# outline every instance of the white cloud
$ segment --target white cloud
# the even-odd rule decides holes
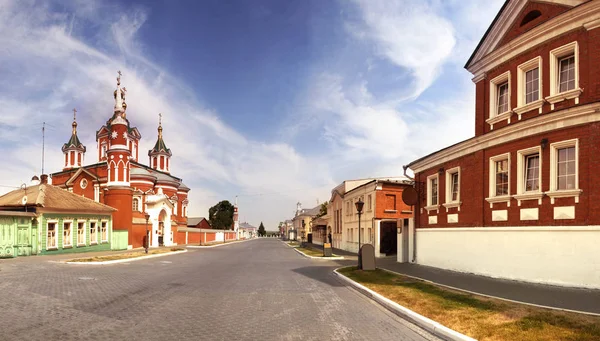
[[[0,150],[8,154],[7,166],[0,169],[1,184],[18,186],[39,172],[41,161],[41,121],[49,122],[46,143],[46,172],[62,170],[63,157],[60,148],[69,137],[73,106],[78,108],[79,137],[87,147],[86,163],[97,162],[95,133],[112,114],[116,69],[123,72],[122,83],[127,89],[127,119],[142,132],[140,162],[145,163],[147,159],[143,151],[150,149],[155,142],[158,113],[162,111],[165,142],[174,153],[172,165],[173,173],[192,188],[190,214],[206,216],[210,206],[223,199],[233,200],[237,193],[266,193],[259,201],[240,196],[240,212],[249,222],[257,224],[263,219],[268,228],[275,228],[277,221],[285,219],[298,199],[312,200],[328,192],[333,184],[326,166],[314,166],[318,161],[299,155],[292,146],[282,143],[264,143],[248,139],[222,121],[218,113],[199,104],[192,91],[181,81],[169,76],[167,71],[146,58],[136,34],[147,18],[143,9],[125,11],[96,2],[72,13],[55,13],[44,3],[24,3],[14,0],[0,4],[0,45],[4,50],[0,55],[0,62],[14,69],[1,71],[0,94]],[[78,28],[83,26],[93,19],[103,40],[92,42],[82,38]],[[10,188],[0,188],[4,193]],[[315,183],[323,186],[316,188]]]
[[[387,0],[355,0],[354,3],[359,7],[363,23],[349,25],[351,31],[359,38],[368,39],[373,42],[377,53],[396,65],[410,70],[414,79],[413,90],[410,98],[416,98],[434,81],[439,72],[439,67],[450,55],[455,44],[454,31],[452,24],[446,19],[436,13],[436,9],[425,1]]]

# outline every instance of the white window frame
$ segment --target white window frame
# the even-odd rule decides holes
[[[509,125],[512,113],[511,104],[511,75],[510,71],[507,71],[502,74],[490,80],[489,107],[489,117],[486,121],[490,126],[493,130],[493,125],[501,121],[506,120]],[[507,81],[508,84],[508,110],[502,113],[497,113],[497,105],[498,87]]]
[[[446,209],[446,213],[449,208],[457,207],[460,212],[460,207],[461,203],[460,196],[461,182],[460,167],[455,167],[446,171],[445,182],[445,202],[443,205]],[[458,174],[458,191],[457,200],[452,200],[452,178],[453,174]],[[439,188],[439,179],[438,181],[438,190]],[[439,191],[438,196],[439,198]]]
[[[100,229],[100,235],[101,243],[108,243],[109,237],[110,239],[109,232],[110,229],[108,220],[101,220],[100,223],[99,227]],[[103,239],[102,232],[102,224],[105,223],[106,223],[106,239],[107,240]]]
[[[575,104],[579,104],[579,96],[584,90],[580,88],[579,81],[579,63],[578,42],[574,41],[570,43],[557,48],[550,51],[550,95],[544,99],[551,104],[551,110],[554,110],[554,104],[569,99],[575,99]],[[558,84],[560,75],[559,68],[559,60],[564,57],[569,56],[567,55],[574,54],[575,66],[575,87],[571,90],[563,92],[559,92],[559,84]]]
[[[494,203],[506,202],[508,207],[510,207],[511,195],[511,160],[510,153],[505,153],[494,156],[489,158],[489,195],[486,201],[490,203],[490,208],[493,208]],[[504,160],[508,160],[508,195],[496,195],[496,162]]]
[[[58,248],[59,225],[59,220],[57,220],[51,219],[53,220],[47,220],[46,223],[46,250],[57,250]],[[53,247],[48,246],[48,239],[49,241],[48,234],[48,225],[51,224],[55,224],[54,238],[55,242]]]
[[[86,221],[84,220],[76,220],[77,228],[77,246],[86,246]],[[83,243],[79,243],[79,223],[83,223]]]
[[[367,197],[367,203],[368,203],[367,207],[367,211],[372,211],[372,194],[369,194]]]
[[[98,243],[99,225],[97,220],[90,220],[89,223],[90,239],[90,245],[97,245]],[[95,240],[96,241],[92,240],[92,236],[91,229],[93,223],[95,227]]]
[[[425,208],[428,212],[433,210],[437,210],[439,214],[440,197],[439,188],[439,176],[437,173],[427,177],[427,184],[426,188],[427,192],[427,205]],[[432,204],[432,197],[431,192],[432,186],[431,184],[433,179],[437,179],[437,204]]]
[[[132,211],[137,212],[142,212],[141,207],[142,209],[142,201],[140,197],[136,196],[134,196],[132,202]],[[136,202],[137,200],[137,209],[134,207],[133,202]]]
[[[63,220],[62,225],[62,227],[61,231],[63,236],[62,241],[62,246],[63,248],[68,247],[73,247],[73,229],[74,221],[72,220]],[[70,224],[70,237],[69,244],[65,244],[65,234],[64,236],[65,224],[68,223]]]
[[[546,193],[551,199],[551,204],[554,204],[555,198],[566,197],[575,197],[575,203],[579,203],[579,196],[582,191],[579,187],[579,150],[578,139],[571,139],[550,144],[550,190]],[[558,161],[557,154],[558,150],[567,147],[575,147],[575,180],[576,188],[568,190],[558,190],[557,175],[558,171],[557,166]]]
[[[522,64],[517,67],[517,91],[518,95],[517,100],[517,106],[514,110],[518,115],[518,119],[521,120],[521,115],[526,112],[536,109],[538,109],[538,114],[542,114],[542,106],[544,102],[542,83],[542,60],[541,56],[539,56]],[[538,100],[526,103],[526,73],[536,68],[538,68],[538,83],[539,95]]]
[[[543,179],[542,176],[543,161],[542,150],[540,146],[528,148],[517,151],[517,193],[512,197],[518,200],[518,206],[521,206],[521,201],[526,200],[538,200],[538,204],[541,205],[542,198],[545,194],[542,190]],[[525,175],[526,157],[536,153],[538,153],[539,157],[539,167],[538,171],[539,183],[539,187],[537,191],[529,191],[525,192]]]

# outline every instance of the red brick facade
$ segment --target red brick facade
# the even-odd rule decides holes
[[[547,226],[565,226],[600,225],[599,191],[595,190],[600,183],[600,174],[595,166],[600,164],[599,152],[600,144],[600,124],[597,117],[600,98],[600,64],[596,61],[600,53],[600,27],[576,26],[556,36],[551,32],[547,33],[547,39],[495,66],[484,70],[484,75],[476,74],[475,138],[468,140],[415,161],[409,165],[415,172],[416,187],[419,193],[419,202],[415,211],[416,227],[486,227],[542,225]],[[520,117],[514,110],[518,105],[518,66],[537,57],[541,57],[540,70],[541,79],[540,98],[550,97],[551,77],[551,51],[573,42],[577,42],[578,86],[582,91],[578,97],[557,102],[552,106],[548,99],[541,105],[541,114],[537,108],[521,113]],[[582,191],[578,196],[556,197],[555,193],[551,196],[551,170],[557,167],[551,163],[552,144],[569,140],[577,140],[577,188]],[[563,20],[573,8],[539,3],[528,3],[516,18],[495,49],[510,44],[535,27],[547,24],[549,20]],[[541,169],[540,186],[541,198],[518,200],[517,181],[524,181],[519,176],[519,150],[540,146]],[[510,75],[509,89],[511,114],[505,119],[492,123],[486,122],[490,117],[490,95],[491,80],[508,71]],[[486,199],[495,195],[490,188],[490,158],[509,153],[509,191],[511,198],[506,202],[490,202]],[[460,167],[460,204],[445,208],[447,171],[456,167]],[[432,209],[427,198],[431,191],[428,177],[438,173],[438,209]],[[574,218],[555,219],[555,207],[574,207]],[[539,219],[522,220],[521,209],[535,208],[539,209]],[[534,10],[540,11],[542,15],[520,27],[523,18]],[[492,213],[498,210],[506,210],[507,218],[492,220]],[[579,112],[577,120],[569,118],[574,112]]]

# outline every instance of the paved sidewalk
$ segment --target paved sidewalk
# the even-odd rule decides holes
[[[395,259],[389,258],[375,260],[377,267],[419,278],[440,284],[485,295],[493,296],[515,301],[544,306],[589,313],[600,314],[600,290],[570,288],[499,279],[488,277],[439,269],[425,266],[407,263],[398,263]]]
[[[337,255],[346,256],[352,256],[356,257],[358,255],[355,253],[351,252],[335,248],[332,248],[332,253]],[[314,249],[321,250],[322,252],[323,248],[323,245],[320,245],[312,243],[305,243],[307,247],[310,247]]]

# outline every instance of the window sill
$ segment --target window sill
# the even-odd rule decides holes
[[[45,250],[50,251],[55,251],[59,249],[56,247],[47,247],[47,249]]]
[[[500,203],[505,202],[507,203],[507,207],[510,207],[510,202],[512,198],[510,195],[502,195],[504,196],[499,196],[489,197],[485,199],[489,204],[490,202],[490,208],[493,208],[493,204],[496,203]]]
[[[518,114],[518,119],[521,120],[521,115],[526,112],[536,109],[538,109],[538,113],[541,114],[542,112],[542,108],[544,101],[545,103],[544,99],[539,99],[539,100],[526,104],[523,105],[514,109],[514,112]]]
[[[78,242],[77,247],[84,247],[87,245],[85,243],[79,244]]]
[[[485,121],[490,125],[492,130],[493,130],[493,125],[501,121],[506,120],[508,125],[509,123],[510,125],[510,119],[512,115],[513,112],[510,110],[508,111],[490,118]]]
[[[98,245],[98,243],[96,242],[91,242],[90,245]]]
[[[395,210],[384,210],[384,213],[396,213],[399,211]]]
[[[432,205],[424,207],[427,212],[429,213],[430,211],[437,210],[438,212],[436,213],[439,213],[439,209],[439,205]]]
[[[66,249],[70,249],[74,247],[71,245],[63,245],[63,247],[61,248]]]
[[[578,88],[560,93],[546,97],[545,100],[551,104],[551,109],[554,110],[554,104],[568,99],[576,98],[576,102],[574,103],[578,104],[578,98],[583,91],[583,89],[579,88]]]
[[[543,197],[545,193],[543,192],[534,192],[530,193],[525,193],[514,195],[512,197],[518,201],[518,206],[521,206],[521,201],[530,200],[538,200],[538,205],[541,205],[541,202]]]
[[[458,208],[458,211],[460,211],[460,207],[462,203],[463,202],[457,201],[453,202],[449,202],[442,204],[446,209],[446,212],[448,212],[448,209],[451,208]]]
[[[549,191],[545,193],[551,198],[551,204],[554,204],[555,198],[574,197],[575,199],[575,203],[579,203],[579,196],[582,192],[582,190],[580,189],[575,189],[571,190],[561,190]]]

